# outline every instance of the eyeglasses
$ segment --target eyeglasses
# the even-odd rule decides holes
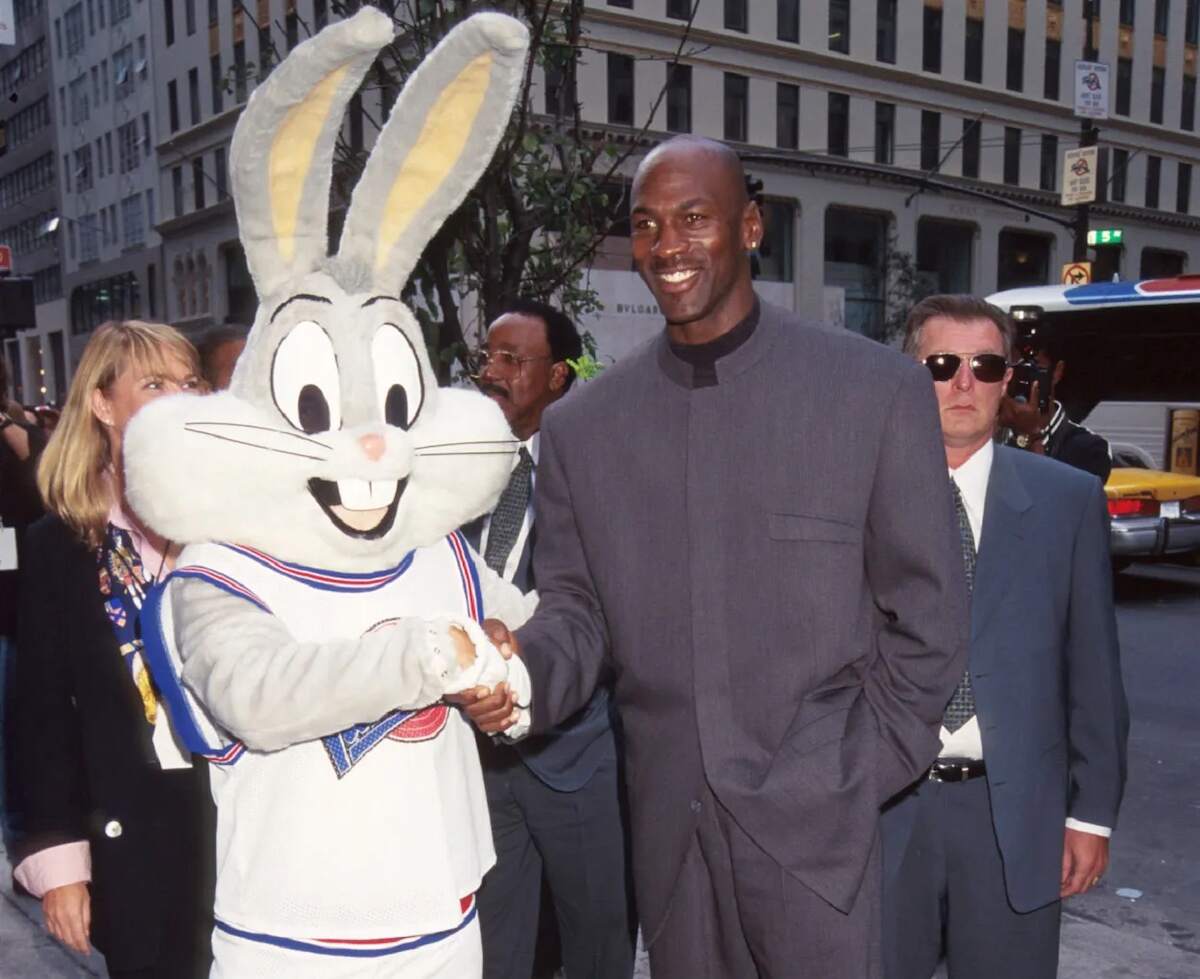
[[[475,374],[480,374],[486,369],[490,367],[493,372],[504,375],[518,374],[525,363],[554,359],[551,355],[520,357],[509,351],[502,350],[491,352],[485,349],[480,349],[474,353],[472,358]]]
[[[924,363],[935,381],[949,381],[956,375],[963,361],[967,360],[975,379],[983,383],[996,383],[1002,380],[1009,365],[1007,359],[1003,355],[986,353],[972,355],[949,353],[935,353],[925,358]]]

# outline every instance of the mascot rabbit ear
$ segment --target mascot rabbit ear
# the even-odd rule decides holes
[[[230,154],[231,181],[247,263],[260,299],[276,292],[287,282],[315,269],[327,256],[328,214],[333,152],[345,109],[379,50],[394,39],[392,20],[376,8],[363,7],[355,16],[330,26],[295,49],[254,92],[235,131]]]
[[[503,134],[524,73],[529,33],[520,22],[500,14],[477,14],[451,31],[409,79],[376,143],[353,194],[341,240],[338,259],[371,270],[374,285],[391,292],[404,284],[429,240],[462,201],[485,170]]]

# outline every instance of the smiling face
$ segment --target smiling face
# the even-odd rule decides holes
[[[762,223],[757,207],[748,201],[740,165],[728,149],[699,139],[673,140],[652,151],[640,167],[633,183],[631,217],[633,262],[658,303],[674,340],[686,343],[706,342],[728,331],[750,313],[754,299],[747,251],[756,248],[762,237]]]
[[[432,543],[492,507],[506,483],[516,445],[501,410],[479,392],[436,388],[418,323],[398,299],[369,292],[347,294],[330,275],[319,271],[303,278],[290,293],[270,298],[261,309],[228,391],[197,399],[166,399],[149,407],[129,428],[126,459],[134,505],[153,527],[178,541],[220,540],[245,544],[297,564],[347,571],[375,571],[395,565],[411,549]]]
[[[1005,346],[999,328],[989,319],[956,320],[945,316],[933,316],[922,325],[916,357],[921,361],[936,353],[958,354],[962,360],[955,375],[948,381],[934,381],[948,462],[950,468],[956,468],[993,437],[999,405],[1011,375],[1011,369],[1006,371],[1002,380],[990,383],[977,380],[970,368],[969,359],[976,354],[1005,355]]]

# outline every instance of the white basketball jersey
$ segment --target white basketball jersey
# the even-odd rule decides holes
[[[395,711],[374,722],[274,752],[252,751],[218,731],[189,692],[176,685],[163,691],[177,734],[203,737],[211,765],[212,792],[218,808],[216,917],[219,926],[235,934],[282,946],[352,954],[411,944],[414,937],[457,930],[474,915],[472,896],[495,858],[474,733],[456,709],[438,703],[419,711]],[[435,545],[412,552],[399,567],[379,574],[342,574],[287,564],[250,548],[218,544],[189,545],[172,577],[203,579],[272,613],[300,640],[317,642],[358,637],[402,617],[483,617],[478,580],[466,542],[456,533]],[[174,649],[169,600],[160,604],[161,632],[177,678],[181,660]]]

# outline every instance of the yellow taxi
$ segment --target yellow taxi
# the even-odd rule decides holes
[[[1141,468],[1115,467],[1105,485],[1109,513],[1111,518],[1111,551],[1114,562],[1123,564],[1133,560],[1180,554],[1200,550],[1200,477]]]

